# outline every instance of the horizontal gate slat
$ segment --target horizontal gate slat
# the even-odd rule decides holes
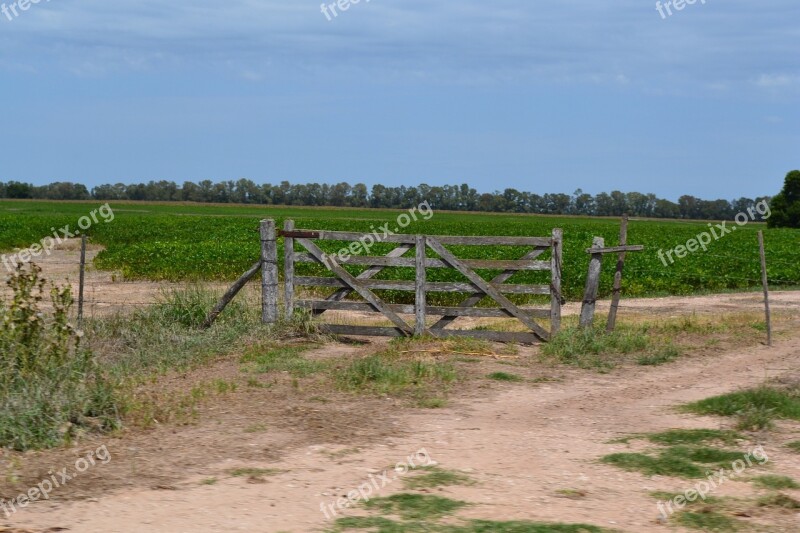
[[[551,267],[551,261],[515,260],[491,260],[463,259],[462,262],[471,268],[476,269],[499,270],[511,270],[520,271],[524,270],[537,271],[549,271]],[[415,258],[405,258],[378,256],[351,256],[346,259],[336,257],[337,263],[342,264],[369,266],[400,267],[415,267]],[[296,262],[323,264],[310,254],[304,253],[295,253]],[[427,258],[425,268],[453,268],[440,259]]]
[[[552,239],[547,237],[501,236],[430,236],[443,244],[475,246],[486,245],[517,246],[530,246],[546,248],[552,246]],[[371,234],[353,232],[318,230],[297,230],[293,232],[280,232],[284,237],[297,238],[308,238],[322,240],[347,241],[360,241]],[[383,235],[379,232],[377,240],[372,236],[374,242],[400,243],[407,244],[415,244],[417,236],[405,234]]]
[[[523,332],[509,332],[478,330],[436,330],[429,332],[434,336],[439,338],[458,337],[468,337],[500,342],[509,342],[523,344],[536,344],[541,341],[535,334]],[[334,335],[351,335],[397,337],[405,336],[399,328],[385,327],[357,326],[328,324],[319,324],[322,333]]]
[[[437,316],[462,316],[486,318],[513,318],[512,314],[505,310],[496,308],[474,308],[431,306],[426,306],[426,314]],[[298,300],[296,303],[298,307],[313,310],[335,310],[365,312],[374,312],[374,308],[367,303],[344,301]],[[410,304],[387,304],[389,308],[395,312],[405,314],[415,314],[415,306]],[[537,318],[549,318],[551,309],[521,309],[530,316]]]
[[[550,285],[504,284],[489,284],[502,293],[511,294],[550,295]],[[360,285],[369,289],[386,290],[415,291],[415,283],[411,281],[385,280],[360,280]],[[458,292],[471,293],[481,291],[474,284],[467,282],[430,282],[425,285],[428,292]],[[348,285],[337,278],[297,276],[294,285],[303,286],[344,287]]]

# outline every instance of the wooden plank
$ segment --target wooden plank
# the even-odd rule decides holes
[[[412,336],[413,330],[399,316],[390,309],[386,307],[386,304],[368,288],[363,285],[365,281],[359,280],[339,265],[333,257],[327,257],[327,263],[332,272],[342,281],[348,285],[383,314],[399,328],[407,334]],[[298,242],[322,262],[325,256],[324,252],[317,247],[315,243],[307,239],[298,239]]]
[[[415,281],[415,328],[414,332],[416,336],[422,336],[426,331],[426,308],[427,304],[426,293],[426,254],[427,242],[425,236],[417,235],[415,244],[416,248],[416,263],[415,268],[416,272]]]
[[[515,318],[512,314],[505,309],[493,308],[460,307],[426,306],[426,314],[437,316],[461,316],[481,318]],[[312,310],[335,310],[355,312],[375,312],[374,308],[368,303],[348,301],[306,300],[296,300],[296,307]],[[525,313],[532,317],[539,318],[550,318],[550,309],[536,308],[519,308]],[[387,304],[395,313],[408,314],[415,314],[415,305],[407,304]]]
[[[290,238],[310,238],[312,239],[319,238],[320,232],[316,231],[308,230],[296,230],[292,229],[290,230],[284,229],[283,231],[279,231],[278,234],[279,237]]]
[[[502,284],[490,283],[491,287],[500,292],[506,294],[551,295],[550,285],[515,284]],[[361,280],[362,287],[374,290],[384,290],[415,291],[415,281],[387,280]],[[452,292],[475,293],[479,290],[475,284],[467,282],[427,282],[427,292]],[[295,276],[295,286],[347,287],[349,285],[336,277],[317,277]]]
[[[560,331],[561,323],[561,315],[562,295],[561,278],[563,262],[563,229],[555,228],[552,232],[553,245],[551,255],[551,304],[550,317],[551,329],[550,333],[552,338]]]
[[[628,245],[626,246],[621,246],[605,248],[598,249],[590,248],[586,249],[586,253],[593,254],[599,253],[600,254],[608,254],[624,252],[637,252],[645,250],[645,246],[641,245]]]
[[[243,287],[258,273],[262,266],[262,261],[256,263],[246,272],[230,287],[208,315],[206,319],[201,326],[201,329],[207,329],[211,327],[217,318]]]
[[[509,311],[534,332],[543,340],[547,340],[549,336],[548,332],[527,316],[512,302],[488,282],[482,278],[477,274],[462,264],[457,258],[435,239],[432,238],[428,240],[428,246],[432,248],[441,258],[450,264],[480,289],[504,308]]]
[[[535,344],[541,341],[534,333],[520,332],[507,332],[480,330],[436,330],[429,333],[438,338],[467,337],[500,342],[506,342],[524,344]],[[403,332],[397,328],[385,327],[357,326],[334,324],[320,324],[319,328],[322,333],[333,335],[385,336],[390,337],[404,337]]]
[[[474,293],[459,304],[459,307],[472,307],[478,304],[486,295],[482,291]],[[511,270],[507,270],[492,279],[490,283],[497,286],[503,284],[514,275],[516,271]],[[437,323],[433,325],[431,329],[443,329],[457,319],[458,315],[453,315],[442,317]],[[543,254],[545,250],[538,249],[528,252],[521,260],[532,260]]]
[[[768,346],[772,346],[772,336],[771,315],[769,297],[768,278],[763,231],[759,231],[758,236],[761,266],[762,280],[766,318],[767,336],[767,340]]]
[[[590,262],[585,292],[580,317],[580,327],[585,328],[591,327],[593,323],[597,297],[599,289],[599,285],[603,254],[597,253],[592,255]],[[598,250],[603,249],[604,239],[600,237],[595,237],[593,243],[593,249]]]
[[[262,322],[265,324],[273,324],[277,322],[278,318],[278,259],[275,222],[273,219],[262,220],[260,228],[261,242],[262,282]]]
[[[527,332],[507,332],[483,330],[435,330],[430,333],[437,338],[460,337],[467,337],[491,341],[500,342],[522,344],[537,344],[542,341],[536,334]]]
[[[284,239],[284,294],[285,316],[288,321],[294,315],[294,285],[295,265],[294,260],[295,256],[294,247],[294,238],[286,236]],[[286,235],[294,229],[294,220],[286,220],[284,223],[284,234]]]
[[[478,246],[482,245],[531,246],[549,248],[552,243],[550,238],[536,237],[492,236],[431,236],[444,244]],[[318,230],[296,230],[289,235],[295,238],[310,238],[322,240],[349,241],[359,241],[369,234],[353,232]],[[398,243],[405,244],[415,244],[416,235],[396,234],[384,235],[378,232],[376,242]]]
[[[543,271],[550,270],[551,266],[550,262],[546,261],[502,260],[461,259],[463,263],[472,269],[499,270],[528,271]],[[337,258],[339,264],[380,266],[389,267],[416,267],[416,262],[415,258],[377,256],[351,256],[346,259]],[[310,254],[297,252],[294,258],[296,262],[323,264]],[[432,258],[426,258],[426,268],[451,268],[448,264],[440,259]]]
[[[336,324],[323,324],[318,325],[320,332],[324,334],[335,335],[351,335],[374,336],[397,337],[405,337],[408,335],[404,331],[398,328],[386,327],[360,326],[356,326]]]
[[[372,278],[384,269],[384,267],[377,266],[369,269],[356,276],[356,279],[361,280],[366,280]],[[338,301],[342,300],[353,292],[348,286],[337,291],[326,299],[330,301]],[[401,245],[390,252],[386,257],[391,258],[396,258],[402,256],[413,247],[410,245]],[[315,316],[324,313],[324,311],[315,312]]]
[[[626,251],[620,251],[618,257],[616,266],[612,292],[612,300],[606,327],[606,332],[612,332],[615,328],[617,314],[621,297],[621,287],[622,277],[626,255]],[[620,246],[624,248],[627,244],[628,214],[622,217],[620,229]]]

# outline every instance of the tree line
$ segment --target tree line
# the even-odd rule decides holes
[[[335,184],[292,184],[287,181],[259,185],[248,179],[241,180],[215,182],[204,180],[197,183],[187,181],[180,185],[172,181],[152,181],[136,184],[107,184],[88,189],[85,185],[68,182],[57,182],[40,186],[14,181],[0,184],[0,198],[18,199],[191,202],[274,205],[391,208],[407,209],[426,201],[436,210],[598,216],[620,216],[625,213],[637,217],[688,219],[727,220],[770,197],[706,200],[689,195],[681,196],[676,203],[649,193],[611,191],[592,195],[579,189],[572,194],[556,193],[536,194],[511,188],[491,193],[480,193],[466,184],[437,186],[426,185],[391,187],[377,184],[369,188],[363,183],[352,185],[343,182]]]

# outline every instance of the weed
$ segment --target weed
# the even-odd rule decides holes
[[[799,453],[800,453],[800,440],[796,441],[794,441],[786,444],[786,447],[794,452]]]
[[[739,391],[709,398],[682,406],[683,411],[704,415],[733,416],[739,417],[739,426],[743,429],[763,429],[769,427],[774,419],[785,419],[800,420],[800,391],[795,387],[779,387],[764,385],[757,388]]]
[[[688,528],[714,532],[727,532],[739,530],[740,522],[723,514],[709,510],[705,512],[681,512],[676,515],[676,521],[681,525]]]
[[[742,435],[733,431],[727,430],[697,429],[674,429],[662,432],[646,435],[646,437],[649,441],[657,444],[669,446],[674,445],[682,445],[692,444],[697,445],[709,442],[721,442],[727,444],[735,444],[737,441],[745,439]]]
[[[250,370],[257,373],[286,372],[295,377],[306,377],[324,370],[327,366],[324,362],[306,359],[302,354],[309,348],[301,346],[280,347],[266,346],[256,346],[248,349],[242,357],[241,362],[247,364]]]
[[[785,509],[795,510],[800,509],[800,502],[782,493],[775,493],[760,497],[757,501],[757,505],[760,507],[765,507]]]

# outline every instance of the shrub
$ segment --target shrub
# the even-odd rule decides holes
[[[9,302],[0,301],[0,445],[20,450],[55,446],[72,439],[85,431],[111,428],[117,424],[117,407],[113,388],[103,376],[91,352],[80,345],[82,334],[69,323],[69,312],[73,302],[69,287],[52,287],[48,290],[37,266],[33,265],[26,269],[20,265],[7,282],[12,295]],[[52,310],[42,311],[41,304],[48,292]]]

